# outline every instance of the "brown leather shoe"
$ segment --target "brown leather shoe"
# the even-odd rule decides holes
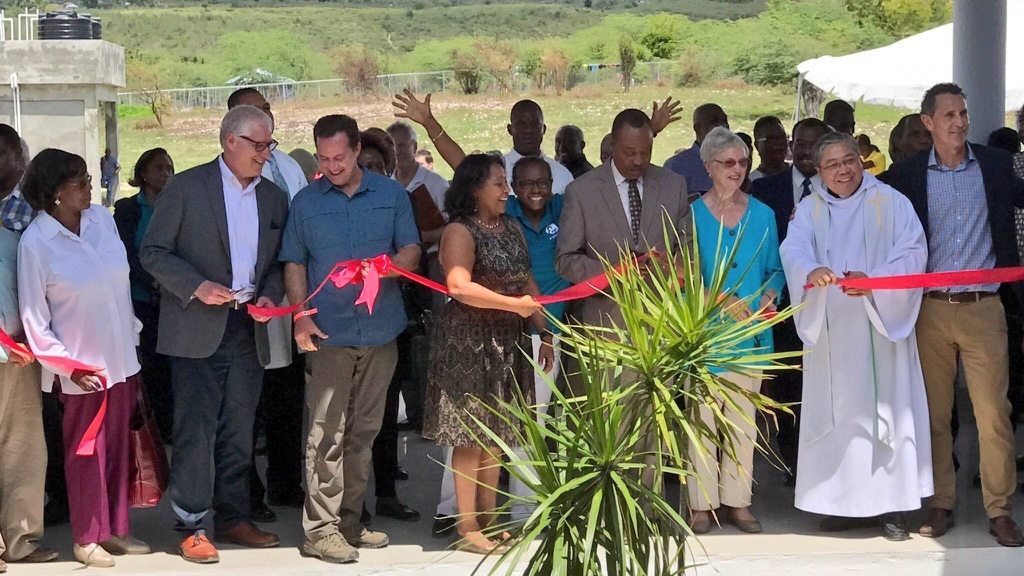
[[[1024,535],[1021,530],[1012,518],[1008,515],[1004,515],[996,518],[990,519],[990,534],[996,537],[997,544],[1007,547],[1019,547],[1024,546]]]
[[[216,549],[210,542],[204,533],[200,532],[187,536],[179,545],[179,550],[180,554],[186,561],[203,564],[219,562],[219,555]]]
[[[929,513],[927,518],[918,531],[921,537],[937,538],[945,535],[949,528],[954,525],[952,511],[939,508],[932,508]]]
[[[251,548],[266,548],[278,546],[280,541],[278,536],[261,530],[254,525],[248,522],[243,522],[230,529],[215,535],[215,541],[221,543],[229,543]]]

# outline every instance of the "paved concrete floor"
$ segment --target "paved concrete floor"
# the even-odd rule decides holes
[[[977,460],[977,439],[968,417],[957,446],[964,466],[959,477],[960,503],[956,512],[957,525],[947,536],[934,541],[914,535],[909,542],[888,543],[874,530],[864,530],[828,537],[817,531],[819,517],[793,509],[793,490],[781,487],[781,474],[760,456],[755,466],[757,482],[754,489],[753,512],[764,522],[764,535],[743,535],[732,526],[717,528],[693,545],[692,557],[705,564],[692,573],[749,576],[761,574],[785,574],[789,576],[847,574],[891,574],[931,576],[995,576],[1024,574],[1024,550],[1000,548],[989,535],[979,489],[969,486]],[[422,514],[420,522],[406,523],[374,517],[371,528],[388,532],[392,543],[387,549],[362,551],[359,563],[335,567],[298,554],[303,539],[298,508],[276,508],[280,521],[261,526],[282,536],[282,547],[268,550],[248,550],[233,546],[219,546],[222,558],[220,564],[203,566],[186,563],[176,555],[171,515],[166,502],[154,509],[132,511],[134,534],[154,546],[154,554],[140,557],[119,557],[115,569],[86,569],[73,561],[69,526],[48,529],[44,543],[61,551],[61,561],[42,566],[9,565],[8,574],[32,576],[86,572],[112,574],[207,574],[247,576],[317,574],[457,576],[471,573],[481,557],[447,550],[454,540],[432,538],[430,532],[440,479],[442,450],[411,432],[405,435],[408,451],[402,463],[409,471],[412,480],[399,484],[399,496]],[[1017,507],[1016,520],[1024,525],[1024,516]],[[373,511],[373,496],[368,494],[368,508]]]

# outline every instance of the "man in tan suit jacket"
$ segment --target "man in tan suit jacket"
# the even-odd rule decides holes
[[[565,203],[560,222],[555,267],[559,274],[575,285],[603,272],[602,258],[617,266],[622,250],[638,255],[647,253],[651,249],[670,254],[677,253],[676,233],[682,242],[690,245],[692,225],[685,181],[681,176],[650,164],[654,134],[650,119],[643,111],[628,108],[617,115],[612,126],[612,160],[574,180],[565,190]],[[609,322],[621,323],[621,312],[611,299],[603,295],[596,295],[577,303],[574,309],[575,321],[590,325],[607,326]],[[666,247],[663,221],[671,226],[668,235],[672,244]],[[639,212],[639,223],[634,227],[633,216]]]

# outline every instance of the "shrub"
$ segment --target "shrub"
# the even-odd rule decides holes
[[[728,68],[728,64],[722,55],[715,50],[702,48],[694,45],[688,45],[683,49],[675,68],[674,85],[678,87],[706,86],[722,78]]]
[[[450,53],[451,67],[454,76],[461,89],[464,94],[477,94],[480,89],[481,80],[484,73],[484,65],[476,51],[472,50],[460,50],[456,49]]]
[[[739,55],[734,62],[733,69],[746,83],[774,86],[790,83],[796,78],[798,59],[794,51],[782,42],[763,43]]]
[[[376,55],[367,47],[344,47],[334,52],[334,60],[338,63],[335,70],[340,77],[345,80],[347,87],[351,90],[363,95],[372,94],[378,91],[379,87],[378,75],[380,71]]]

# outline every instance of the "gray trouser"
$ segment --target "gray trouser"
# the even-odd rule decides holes
[[[397,363],[397,347],[393,341],[381,346],[363,348],[322,346],[307,356],[313,370],[306,396],[309,425],[306,448],[306,469],[308,493],[303,513],[303,526],[309,541],[315,541],[333,533],[339,533],[352,540],[363,531],[359,520],[371,465],[373,442],[381,427],[387,390]]]

